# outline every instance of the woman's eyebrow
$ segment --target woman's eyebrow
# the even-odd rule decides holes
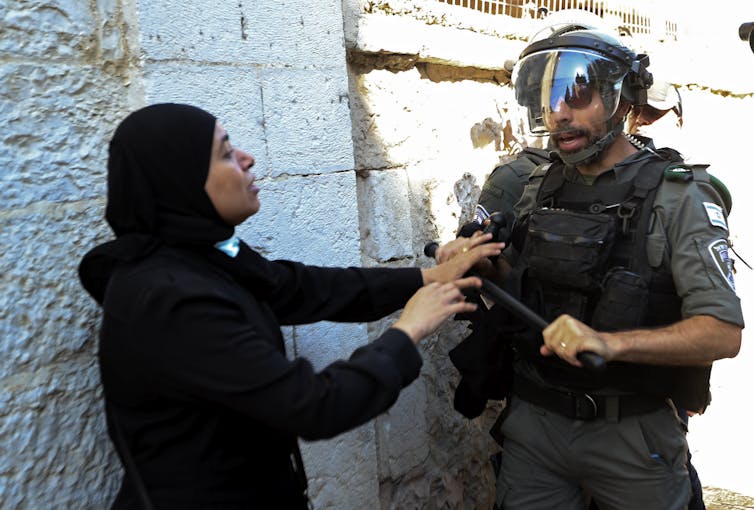
[[[226,131],[222,137],[221,137],[219,146],[218,147],[219,153],[223,153],[225,150],[225,143],[230,141],[229,140],[229,135]]]

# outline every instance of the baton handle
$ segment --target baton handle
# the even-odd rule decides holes
[[[482,292],[489,298],[496,303],[502,306],[519,318],[535,329],[542,330],[546,328],[548,324],[543,318],[511,295],[487,279],[475,274],[473,274],[481,279],[482,283]],[[590,351],[583,351],[578,353],[576,357],[583,365],[583,366],[591,371],[598,372],[604,371],[607,365],[606,361],[602,356]],[[429,241],[424,248],[424,253],[427,257],[434,258],[437,249],[439,245],[436,241]]]

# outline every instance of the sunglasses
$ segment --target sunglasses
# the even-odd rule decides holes
[[[566,89],[564,97],[564,101],[569,108],[582,109],[588,106],[592,102],[594,88],[591,83],[574,83],[572,87]]]

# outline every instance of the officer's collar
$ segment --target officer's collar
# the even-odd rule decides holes
[[[653,145],[651,139],[646,138],[649,142],[646,148],[640,150],[630,155],[622,161],[591,179],[592,183],[598,180],[611,179],[617,182],[624,182],[634,178],[636,174],[635,168],[633,164],[654,154]],[[584,176],[577,170],[575,166],[564,165],[563,172],[564,177],[568,182],[590,183],[590,178]]]

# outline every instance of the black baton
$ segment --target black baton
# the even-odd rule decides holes
[[[482,293],[491,300],[505,308],[532,327],[541,330],[547,327],[548,323],[539,315],[505,291],[487,279],[471,272],[469,274],[480,278],[482,282]],[[577,354],[577,359],[582,363],[584,367],[592,371],[599,372],[605,370],[607,364],[603,357],[591,351],[582,351]],[[436,250],[439,246],[437,242],[431,241],[426,244],[424,248],[424,253],[427,257],[434,258]]]

